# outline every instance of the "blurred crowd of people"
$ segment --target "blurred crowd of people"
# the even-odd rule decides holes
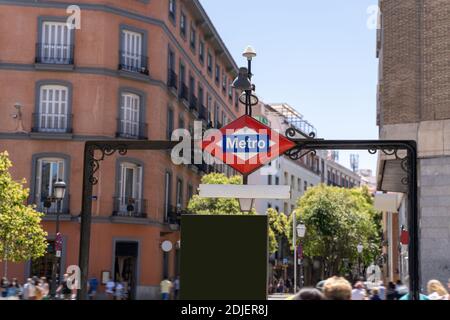
[[[317,284],[316,288],[304,288],[297,294],[290,299],[293,300],[409,300],[409,290],[407,286],[403,284],[400,280],[394,283],[390,281],[386,289],[381,281],[377,286],[363,281],[357,281],[352,288],[349,281],[342,277],[334,276]],[[449,289],[450,291],[450,278],[447,284],[447,289],[439,280],[430,280],[427,285],[427,290],[426,294],[420,294],[420,300],[450,300]]]
[[[0,299],[15,300],[48,300],[51,298],[50,285],[46,277],[40,277],[42,278],[36,276],[29,278],[22,286],[16,278],[12,278],[10,282],[6,277],[1,278],[0,289]],[[65,274],[63,279],[56,289],[54,299],[68,300],[72,300],[76,299],[76,290],[70,289],[67,282],[68,274]]]

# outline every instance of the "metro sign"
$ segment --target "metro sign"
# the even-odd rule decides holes
[[[294,147],[295,143],[286,138],[262,123],[249,116],[245,115],[236,120],[219,130],[219,132],[205,137],[202,143],[202,150],[221,160],[225,164],[230,166],[242,174],[247,175],[257,170]]]

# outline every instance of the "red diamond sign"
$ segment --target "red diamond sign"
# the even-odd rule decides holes
[[[236,120],[212,134],[206,136],[202,143],[202,150],[221,160],[224,163],[230,166],[242,174],[247,175],[257,170],[294,147],[295,143],[251,117],[246,115]]]

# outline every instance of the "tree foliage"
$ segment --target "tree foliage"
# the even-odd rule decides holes
[[[15,262],[19,262],[37,258],[44,255],[47,247],[46,233],[41,226],[41,218],[42,214],[36,211],[32,205],[25,205],[30,191],[22,186],[26,181],[18,182],[13,180],[9,171],[12,165],[7,152],[0,153],[0,154],[0,260],[5,260]]]
[[[303,244],[304,254],[311,257],[322,257],[330,275],[338,273],[342,259],[346,258],[353,262],[358,259],[357,245],[361,243],[364,247],[362,259],[367,262],[371,262],[379,253],[380,231],[380,217],[373,207],[372,200],[367,187],[351,189],[346,189],[321,185],[309,189],[305,195],[298,200],[296,212],[298,222],[303,221],[306,226],[306,234]],[[289,231],[292,235],[292,227]]]

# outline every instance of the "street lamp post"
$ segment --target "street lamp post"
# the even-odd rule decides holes
[[[362,244],[360,242],[357,246],[358,258],[358,277],[361,277],[361,255],[363,251],[363,247],[364,248]]]
[[[257,97],[251,92],[255,91],[255,85],[252,84],[251,80],[253,75],[251,71],[252,67],[252,59],[257,56],[256,52],[251,46],[247,46],[242,55],[247,59],[248,64],[247,68],[243,67],[239,68],[238,77],[233,81],[232,88],[242,91],[242,95],[238,98],[240,102],[245,105],[245,115],[252,116],[252,106],[256,105],[259,101]],[[248,184],[248,176],[244,174],[243,180],[243,184],[246,185]]]
[[[51,206],[52,203],[56,203],[56,229],[54,246],[55,252],[53,259],[52,274],[51,293],[51,297],[54,298],[56,297],[56,292],[57,286],[56,288],[57,276],[57,269],[59,264],[60,248],[56,248],[59,244],[60,240],[59,227],[59,219],[61,211],[62,203],[61,203],[65,197],[66,187],[65,182],[60,180],[54,183],[53,189],[51,197],[47,198],[45,204],[44,204],[47,209]]]
[[[300,244],[302,247],[302,252],[303,250],[303,239],[305,235],[306,231],[306,227],[304,223],[302,222],[301,221],[299,225],[297,225],[297,234],[300,239]],[[300,258],[301,269],[300,282],[300,288],[303,288],[304,282],[304,273],[303,256],[303,252],[302,255]],[[298,257],[298,253],[297,251],[297,255]]]
[[[293,236],[294,256],[293,262],[294,268],[294,294],[296,294],[297,290],[297,254],[298,256],[297,246],[296,241],[297,243],[297,236],[302,239],[305,235],[306,229],[305,225],[301,221],[299,225],[297,225],[296,218],[296,214],[297,213],[293,212]],[[302,275],[303,277],[303,273],[302,271]]]

